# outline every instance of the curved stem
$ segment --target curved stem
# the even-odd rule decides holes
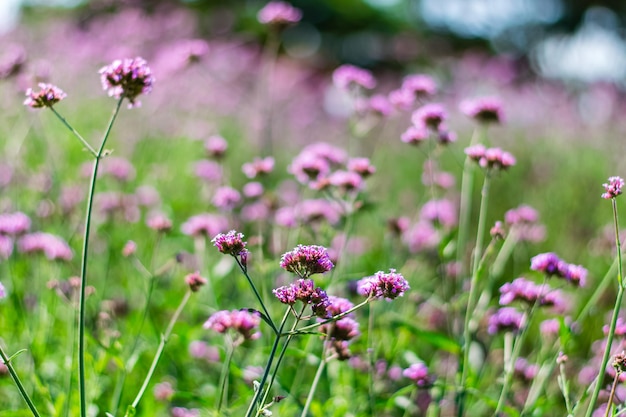
[[[591,417],[600,391],[602,387],[602,382],[608,362],[616,328],[616,324],[623,298],[624,288],[622,277],[622,261],[621,242],[619,234],[619,223],[616,199],[612,198],[612,204],[614,221],[616,245],[617,256],[618,280],[619,287],[610,324],[609,332],[607,336],[607,341],[601,364],[595,382],[593,393],[585,415],[587,417]]]
[[[41,417],[38,411],[24,387],[17,373],[13,367],[11,361],[0,345],[0,356],[3,362],[7,368],[19,391],[22,397],[27,404],[32,413],[36,417]]]
[[[237,256],[234,257],[242,272],[248,281],[253,291],[263,310],[263,312],[267,318],[272,329],[279,339],[280,330],[278,331],[257,289],[254,283],[247,273],[247,269],[241,262]]]
[[[57,117],[78,139],[87,149],[94,158],[98,157],[96,152],[82,136],[67,122],[65,118],[60,115],[54,108],[52,105],[50,109]]]
[[[122,96],[118,101],[108,125],[99,148],[95,156],[87,201],[84,235],[81,263],[81,283],[79,305],[79,338],[78,342],[79,348],[79,377],[80,413],[81,417],[86,417],[86,411],[87,405],[85,391],[85,317],[86,313],[85,308],[87,267],[89,239],[91,226],[92,211],[99,164],[104,152],[104,148],[112,128],[114,122],[119,112],[123,98]]]

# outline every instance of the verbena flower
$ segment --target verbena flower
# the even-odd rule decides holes
[[[66,97],[66,93],[56,86],[51,84],[43,83],[38,84],[40,91],[35,91],[30,87],[26,92],[27,98],[23,104],[32,108],[52,107],[52,106]]]
[[[151,70],[144,59],[140,57],[128,58],[121,60],[115,60],[111,64],[100,69],[102,88],[108,92],[108,95],[117,98],[127,98],[129,101],[129,108],[140,106],[142,104],[135,99],[140,95],[149,93],[152,89],[154,81]]]
[[[307,278],[314,274],[329,272],[334,266],[330,259],[327,249],[321,246],[313,245],[299,245],[293,250],[282,255],[280,265],[284,269],[297,275],[303,278]]]
[[[402,375],[414,382],[419,388],[428,388],[432,386],[434,382],[434,376],[430,375],[428,368],[424,363],[416,363],[403,370]]]
[[[359,324],[354,318],[346,317],[339,320],[321,325],[318,330],[332,339],[344,341],[352,340],[360,335]]]
[[[206,214],[201,214],[190,217],[186,222],[181,225],[181,230],[184,234],[194,236],[201,236],[203,235],[209,237],[214,236],[227,230],[228,222],[226,218],[220,215],[205,213]]]
[[[68,261],[73,258],[73,254],[68,244],[60,237],[48,233],[36,232],[37,233],[25,234],[18,241],[18,251],[21,253],[26,253],[43,252],[46,257],[50,260],[56,260],[58,259]]]
[[[556,254],[550,252],[536,255],[531,260],[531,265],[530,269],[535,271],[542,272],[549,276],[556,276],[564,279],[574,285],[581,287],[585,285],[588,272],[587,269],[580,265],[569,264],[558,257]]]
[[[260,316],[258,312],[250,312],[247,310],[234,310],[230,311],[226,310],[222,310],[217,312],[210,316],[203,326],[206,329],[210,329],[221,333],[225,333],[230,329],[237,331],[246,340],[251,340],[258,339],[262,335],[254,330],[260,325]]]
[[[243,240],[244,234],[232,230],[227,233],[221,233],[215,236],[211,241],[214,245],[221,253],[236,256],[246,250],[245,248],[247,243]]]
[[[402,89],[410,91],[413,95],[417,97],[426,96],[430,96],[436,94],[437,88],[435,81],[430,76],[418,74],[413,74],[405,77],[402,83]]]
[[[416,110],[412,115],[412,121],[414,125],[427,127],[435,131],[437,131],[442,123],[447,119],[447,112],[442,104],[435,103],[431,103],[423,106]]]
[[[242,171],[248,178],[252,179],[258,176],[266,175],[272,172],[274,168],[275,162],[274,157],[268,157],[264,158],[256,158],[251,162],[242,164]]]
[[[465,150],[466,155],[471,159],[477,162],[481,167],[489,169],[499,169],[504,170],[516,164],[516,158],[511,154],[499,148],[486,148],[480,144],[468,147]]]
[[[165,381],[160,383],[155,384],[153,391],[154,396],[157,401],[169,401],[173,396],[175,392],[170,382]]]
[[[502,123],[504,119],[501,100],[493,97],[483,97],[475,99],[462,101],[460,105],[460,110],[466,115],[481,123]]]
[[[501,296],[499,301],[500,305],[507,305],[517,301],[521,301],[530,305],[547,306],[553,306],[558,309],[564,307],[564,300],[561,293],[557,290],[552,290],[547,284],[539,285],[522,277],[518,277],[510,283],[506,283],[500,287]]]
[[[347,169],[358,174],[362,177],[365,178],[375,173],[376,169],[370,162],[369,158],[350,158],[347,163]]]
[[[264,188],[262,184],[256,181],[251,182],[247,183],[242,187],[242,192],[245,197],[250,199],[254,199],[258,198],[262,196],[264,192]]]
[[[0,299],[2,299],[6,297],[6,291],[4,286],[0,281]]]
[[[311,306],[313,314],[319,317],[324,318],[329,317],[328,308],[330,304],[329,298],[325,291],[318,287],[314,287],[314,282],[310,279],[298,279],[297,281],[287,286],[280,287],[273,290],[274,294],[281,303],[289,305],[293,305],[298,301]]]
[[[514,368],[514,376],[526,382],[532,381],[537,375],[539,371],[539,366],[536,364],[531,364],[524,358],[519,357],[515,363]]]
[[[394,299],[403,295],[410,287],[405,278],[394,269],[390,269],[389,273],[385,273],[381,271],[377,272],[374,276],[363,278],[357,284],[357,291],[360,295],[377,299],[382,298],[390,300]]]
[[[128,241],[127,241],[122,250],[122,254],[124,257],[128,257],[132,255],[136,252],[137,246],[135,242],[131,240],[130,240]]]
[[[279,1],[272,1],[268,3],[258,12],[257,17],[258,21],[263,24],[276,25],[287,25],[296,23],[300,21],[302,17],[302,11],[294,7],[290,3]]]
[[[218,135],[213,135],[208,138],[204,143],[204,147],[209,157],[217,159],[221,159],[227,151],[228,145],[227,141],[222,137]]]
[[[213,196],[212,201],[213,205],[218,208],[224,210],[231,210],[235,208],[241,201],[241,196],[239,192],[233,188],[228,186],[221,186],[216,189]]]
[[[418,145],[428,139],[429,135],[429,131],[423,126],[410,126],[405,132],[401,134],[401,140],[402,142],[414,145]]]
[[[25,214],[21,212],[15,212],[13,213],[6,213],[0,214],[0,234],[14,235],[13,236],[22,234],[28,231],[31,225],[31,221],[29,217]]]
[[[342,90],[348,90],[354,87],[361,87],[367,89],[373,89],[376,85],[376,80],[370,71],[352,65],[346,64],[337,68],[333,73],[333,81],[336,87]]]
[[[430,200],[423,205],[420,211],[420,218],[431,222],[439,224],[444,227],[450,228],[456,226],[458,221],[456,205],[452,201],[445,199],[439,199],[437,200]]]
[[[168,217],[163,214],[156,213],[149,216],[146,222],[147,226],[152,229],[159,232],[165,232],[169,231],[172,227],[172,221]]]
[[[515,332],[521,329],[523,324],[524,316],[523,314],[514,308],[510,307],[503,307],[498,310],[489,318],[488,325],[488,333],[493,334],[503,331],[510,331]]]
[[[612,199],[623,193],[621,192],[624,185],[624,180],[620,177],[614,176],[608,178],[608,183],[604,183],[603,186],[605,188],[605,192],[600,196],[605,199]]]
[[[185,276],[185,281],[190,288],[192,292],[197,292],[202,286],[206,285],[207,281],[207,279],[203,277],[196,271]]]

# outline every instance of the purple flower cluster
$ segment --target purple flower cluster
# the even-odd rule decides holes
[[[352,65],[346,64],[335,69],[332,76],[334,85],[341,90],[347,91],[358,86],[365,89],[373,89],[376,85],[376,80],[370,71]]]
[[[358,281],[357,286],[357,292],[363,296],[375,299],[386,298],[384,299],[392,300],[403,295],[410,287],[405,278],[394,269],[390,269],[389,273],[385,273],[381,271],[377,272],[374,276],[364,278]]]
[[[203,286],[207,283],[207,279],[203,277],[196,270],[196,272],[186,275],[185,280],[185,281],[190,288],[192,292],[196,292]]]
[[[435,131],[438,131],[441,125],[448,117],[447,111],[442,104],[436,103],[430,103],[418,108],[412,115],[411,119],[414,126],[421,126],[426,127]]]
[[[521,301],[531,305],[546,306],[550,306],[554,307],[558,310],[563,308],[565,304],[562,294],[557,290],[553,290],[547,285],[538,285],[522,277],[521,277],[501,286],[500,291],[501,295],[499,301],[500,305],[508,305],[516,301]]]
[[[69,261],[74,257],[71,249],[67,243],[60,237],[48,233],[38,232],[32,233],[23,235],[18,241],[17,245],[19,253],[27,253],[42,252],[50,260],[62,260]]]
[[[540,369],[539,365],[530,363],[524,358],[518,358],[514,366],[514,375],[523,381],[528,382],[532,381],[537,375]]]
[[[299,9],[295,8],[289,3],[281,1],[272,1],[267,4],[258,12],[257,17],[258,21],[263,24],[280,26],[292,24],[299,22],[302,17],[302,13]]]
[[[322,318],[327,318],[329,315],[328,309],[330,302],[326,292],[319,287],[315,287],[312,279],[299,279],[287,286],[280,287],[273,290],[274,294],[281,303],[293,306],[297,301],[301,301],[304,305],[311,305],[312,310],[315,315]]]
[[[127,98],[129,101],[129,108],[139,106],[142,104],[135,99],[141,94],[146,94],[151,91],[154,81],[151,70],[144,59],[140,57],[132,58],[128,58],[121,60],[115,60],[111,64],[100,69],[102,88],[108,92],[108,95],[117,98]]]
[[[13,213],[4,213],[0,214],[0,234],[10,235],[14,236],[22,234],[28,231],[31,225],[31,221],[29,217],[25,214],[21,212],[15,212]]]
[[[228,147],[228,144],[224,138],[218,135],[213,135],[206,139],[204,143],[204,147],[206,152],[209,157],[216,159],[221,159],[224,155]]]
[[[448,117],[447,112],[442,104],[432,103],[423,106],[414,111],[411,118],[413,124],[405,132],[401,134],[401,138],[402,142],[410,144],[417,145],[426,140],[430,137],[431,132],[435,134],[439,143],[445,145],[456,141],[456,134],[448,129],[444,122]]]
[[[531,264],[530,269],[536,271],[542,272],[549,276],[556,276],[562,278],[576,286],[581,287],[585,285],[588,271],[581,265],[570,264],[562,260],[554,253],[549,252],[536,255],[531,260]]]
[[[525,315],[514,308],[510,307],[503,307],[498,310],[489,318],[488,325],[488,334],[495,334],[501,331],[510,331],[515,332],[522,328]]]
[[[623,193],[621,192],[624,185],[624,180],[620,177],[614,176],[608,178],[608,183],[604,183],[603,186],[605,188],[605,192],[600,196],[605,199],[612,199]]]
[[[241,196],[239,192],[235,189],[231,187],[227,186],[221,186],[216,189],[213,196],[212,201],[213,205],[217,208],[225,211],[229,211],[235,208],[241,201]]]
[[[35,91],[30,87],[26,92],[27,98],[23,104],[32,108],[36,108],[51,107],[58,102],[66,97],[66,94],[59,88],[51,84],[43,83],[38,83],[40,91]]]
[[[181,230],[184,234],[192,236],[203,236],[210,237],[222,232],[228,228],[228,222],[226,218],[220,215],[206,213],[193,216],[181,225]]]
[[[270,156],[265,158],[256,158],[251,162],[242,164],[242,171],[248,178],[253,179],[259,176],[266,175],[272,172],[274,168],[275,162],[274,158]]]
[[[234,310],[230,311],[226,310],[219,311],[210,316],[203,326],[206,329],[210,329],[220,333],[224,333],[231,329],[236,331],[243,336],[244,340],[251,340],[258,339],[261,333],[253,331],[260,325],[260,316],[258,312],[250,312],[244,309],[245,310]]]
[[[215,236],[211,241],[218,249],[221,253],[234,256],[237,256],[243,252],[248,250],[246,248],[246,243],[243,239],[244,235],[235,231],[236,230],[232,230],[225,234],[221,233]]]
[[[511,154],[499,148],[487,148],[481,144],[468,147],[465,150],[466,155],[471,159],[477,162],[481,167],[489,169],[497,169],[504,170],[516,164],[516,158]]]
[[[432,386],[434,382],[434,376],[429,373],[429,368],[423,363],[419,362],[411,365],[407,368],[403,370],[402,375],[407,378],[414,382],[419,388],[428,388]]]
[[[510,226],[516,232],[516,237],[519,241],[538,242],[545,240],[546,233],[545,226],[539,223],[538,224],[539,214],[535,209],[527,205],[522,205],[516,208],[511,209],[506,212],[504,217],[506,224]]]
[[[281,258],[280,265],[282,268],[297,275],[302,278],[307,278],[314,274],[329,272],[334,266],[328,254],[327,249],[321,246],[313,245],[299,245],[291,251],[284,253]]]
[[[481,123],[487,124],[488,123],[502,123],[504,118],[501,101],[497,98],[493,97],[483,97],[481,98],[464,100],[460,105],[461,112]]]

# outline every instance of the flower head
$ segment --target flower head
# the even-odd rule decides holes
[[[236,256],[245,251],[246,243],[243,239],[244,235],[235,231],[236,230],[232,230],[225,234],[221,233],[215,236],[211,241],[218,249],[221,253]]]
[[[213,135],[206,139],[205,144],[204,142],[204,147],[208,155],[209,156],[214,158],[219,159],[224,156],[228,147],[228,144],[224,138],[218,135]]]
[[[289,3],[281,1],[271,1],[257,13],[257,17],[258,21],[263,24],[280,26],[292,24],[299,22],[303,16],[301,10],[295,8]]]
[[[518,331],[522,327],[524,318],[523,314],[514,308],[510,307],[501,308],[489,318],[488,327],[488,331],[490,334],[494,334],[500,331]]]
[[[242,171],[247,177],[251,179],[255,178],[259,176],[266,175],[272,172],[274,168],[275,162],[274,158],[270,156],[265,158],[256,158],[251,162],[242,164]]]
[[[22,253],[43,252],[46,257],[50,260],[54,260],[59,259],[67,261],[71,260],[74,257],[72,251],[68,244],[61,238],[55,235],[41,232],[35,232],[37,233],[24,234],[18,241],[18,251]]]
[[[321,246],[313,245],[299,245],[293,250],[282,255],[280,265],[284,269],[297,275],[303,278],[307,278],[312,275],[318,273],[324,273],[330,271],[334,266],[330,259],[327,249]]]
[[[136,98],[141,94],[146,94],[151,91],[154,81],[151,70],[144,59],[140,57],[135,58],[128,58],[121,60],[115,60],[111,64],[100,69],[101,81],[104,90],[108,90],[108,95],[117,98],[128,98],[130,108],[142,105]]]
[[[196,272],[189,274],[185,277],[185,281],[189,286],[192,292],[197,292],[201,287],[207,283],[207,280],[198,273],[200,272]]]
[[[208,213],[191,216],[181,227],[183,234],[194,236],[200,236],[205,235],[210,237],[227,230],[227,225],[228,223],[226,218],[222,216]]]
[[[410,126],[401,136],[401,140],[402,142],[414,145],[418,145],[428,139],[429,135],[428,129],[424,126]]]
[[[25,214],[21,212],[16,212],[12,213],[6,213],[0,214],[0,234],[13,235],[18,235],[26,232],[30,229],[31,221],[29,217]]]
[[[484,97],[472,100],[465,100],[460,104],[460,108],[463,113],[481,123],[501,123],[503,120],[502,102],[498,99],[493,97]]]
[[[381,271],[377,272],[374,276],[364,278],[358,281],[357,286],[357,292],[363,296],[375,298],[384,298],[391,300],[404,295],[402,294],[411,288],[405,278],[394,269],[390,269],[389,273],[385,273]]]
[[[6,292],[5,288],[1,282],[0,283],[0,299],[2,299],[6,297]]]
[[[59,88],[51,84],[43,83],[38,83],[40,91],[35,91],[30,88],[26,91],[27,98],[23,104],[32,108],[52,107],[52,106],[66,97],[66,93]]]
[[[514,156],[508,152],[506,152],[499,148],[485,148],[483,145],[479,144],[468,147],[465,150],[466,155],[471,159],[477,162],[482,168],[493,169],[499,169],[504,170],[516,164],[516,160]]]
[[[434,381],[434,378],[431,374],[430,376],[428,368],[424,363],[417,363],[413,364],[402,372],[403,376],[413,381],[418,387],[422,388],[426,388],[431,387]]]
[[[440,125],[444,122],[447,117],[447,113],[442,104],[433,103],[422,106],[412,114],[412,121],[415,126],[425,126],[434,130],[438,130]]]
[[[417,97],[434,95],[437,91],[437,87],[435,82],[430,76],[418,74],[414,74],[408,76],[403,80],[401,89],[410,91],[413,95]]]
[[[624,185],[624,180],[620,177],[614,176],[608,178],[608,183],[604,183],[603,186],[606,192],[602,194],[602,198],[607,199],[612,199],[623,193],[621,192]]]
[[[210,316],[203,326],[206,329],[211,329],[223,334],[230,329],[233,329],[243,336],[244,340],[253,340],[260,337],[260,333],[253,331],[260,325],[260,314],[257,312],[252,312],[245,310],[235,310],[229,311],[225,310],[219,311]]]
[[[342,90],[348,90],[356,86],[368,89],[373,89],[376,85],[376,80],[370,71],[352,65],[346,64],[337,68],[333,73],[333,81],[336,87]]]

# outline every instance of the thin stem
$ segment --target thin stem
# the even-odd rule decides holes
[[[374,416],[375,406],[374,379],[374,359],[373,336],[373,323],[374,313],[372,305],[369,305],[368,324],[368,340],[367,344],[368,348],[368,356],[369,364],[368,381],[369,401],[370,415]]]
[[[171,335],[173,328],[184,308],[190,298],[192,293],[190,288],[186,292],[177,309],[170,320],[165,332],[161,337],[160,343],[156,352],[152,363],[141,387],[137,395],[133,401],[130,408],[134,411],[143,396],[152,377],[159,361],[163,353],[165,346]],[[129,417],[129,412],[127,410],[126,417]]]
[[[54,108],[54,106],[49,107],[52,111],[57,117],[79,140],[87,149],[94,158],[98,157],[96,152],[82,136],[67,122],[65,118],[60,115]]]
[[[235,348],[235,345],[233,341],[228,348],[225,362],[224,362],[220,377],[220,381],[219,385],[220,389],[217,410],[218,415],[221,409],[224,402],[227,406],[228,378],[229,370]]]
[[[460,391],[458,401],[458,416],[462,416],[464,412],[466,384],[469,371],[469,356],[471,332],[470,331],[470,322],[477,292],[479,271],[486,221],[490,183],[490,175],[487,171],[483,184],[481,195],[482,195],[478,222],[478,227],[475,246],[473,253],[472,270],[472,275],[470,285],[470,292],[465,313],[463,341],[463,360],[461,364],[462,367],[460,385]]]
[[[617,371],[612,385],[608,401],[607,402],[607,406],[605,414],[605,417],[609,417],[611,409],[612,409],[615,392],[617,386],[621,372]]]
[[[115,109],[109,122],[98,151],[95,156],[87,201],[84,236],[81,263],[81,283],[79,305],[79,339],[78,343],[79,347],[79,377],[80,413],[81,417],[86,417],[86,413],[87,405],[85,391],[85,319],[86,311],[85,307],[87,267],[89,239],[91,226],[92,211],[99,164],[104,152],[104,148],[112,128],[114,122],[119,112],[123,98],[122,96],[118,101]]]
[[[22,383],[9,358],[4,351],[0,345],[0,356],[3,362],[7,368],[19,391],[23,399],[24,399],[32,413],[36,417],[40,417],[40,415]]]
[[[609,330],[607,337],[607,341],[601,364],[595,382],[593,393],[585,415],[587,417],[591,417],[600,391],[602,387],[602,381],[606,371],[605,371],[609,358],[616,327],[617,320],[623,299],[624,287],[622,280],[622,261],[621,242],[619,234],[619,224],[616,199],[612,198],[612,205],[614,221],[616,245],[618,274],[618,282],[619,286]]]
[[[318,327],[325,324],[335,321],[345,317],[360,308],[367,304],[373,300],[373,298],[367,298],[366,300],[360,303],[348,310],[340,314],[334,316],[325,320],[308,325],[291,331],[285,334],[288,335],[293,335],[302,333]]]
[[[311,404],[322,374],[326,364],[326,356],[328,344],[330,337],[327,337],[324,343],[319,365],[313,380],[303,409],[300,417],[306,417]]]
[[[274,342],[272,347],[270,353],[261,381],[258,386],[257,390],[250,404],[246,413],[246,417],[251,417],[254,412],[254,408],[259,400],[264,385],[267,380],[271,367],[274,358],[277,351],[284,327],[291,311],[291,307],[288,307],[285,312],[280,324],[279,329],[276,334]]]
[[[254,283],[247,273],[247,268],[243,266],[238,257],[234,255],[234,257],[242,272],[248,281],[255,295],[261,306],[265,315],[269,321],[268,325],[269,324],[276,335],[279,337],[280,331],[278,331],[257,289]]]

